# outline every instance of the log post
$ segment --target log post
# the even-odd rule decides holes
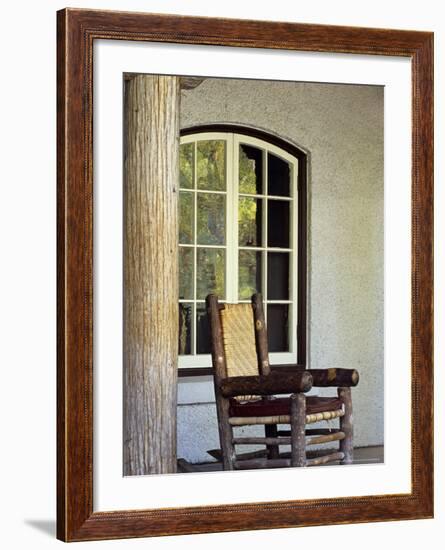
[[[340,441],[340,451],[344,453],[344,457],[341,461],[342,464],[353,464],[353,417],[352,404],[351,387],[340,387],[338,390],[338,395],[343,403],[344,409],[344,416],[340,418],[340,430],[345,434],[345,438]]]
[[[265,435],[267,439],[271,438],[274,442],[266,442],[267,446],[268,456],[271,459],[279,459],[279,445],[276,443],[278,442],[277,435],[278,430],[277,429],[277,425],[273,424],[271,425],[265,425]]]
[[[225,355],[223,343],[223,335],[219,311],[220,307],[217,295],[211,294],[206,297],[206,304],[208,316],[210,322],[212,363],[214,371],[214,384],[217,414],[223,465],[223,470],[233,470],[236,457],[236,450],[233,441],[233,428],[229,423],[230,411],[230,403],[229,399],[223,396],[220,386],[220,381],[227,376],[227,371]]]
[[[176,472],[176,422],[178,323],[178,223],[177,189],[179,180],[179,112],[180,86],[178,77],[151,75],[136,75],[126,81],[125,114],[124,229],[124,475],[140,475]]]
[[[306,466],[306,451],[305,432],[306,410],[306,398],[304,394],[300,393],[296,394],[292,394],[290,398],[291,400],[291,417],[290,421],[291,425],[291,466],[296,467],[302,467]]]

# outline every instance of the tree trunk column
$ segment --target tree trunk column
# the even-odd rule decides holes
[[[179,109],[180,89],[178,77],[139,75],[126,82],[125,115],[124,226],[124,475],[139,475],[176,472],[176,421],[178,322],[178,209],[177,205],[179,174]]]

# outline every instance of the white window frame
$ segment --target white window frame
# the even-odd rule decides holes
[[[288,336],[289,352],[269,352],[270,364],[297,364],[298,284],[298,159],[284,150],[264,140],[251,136],[234,132],[197,132],[180,138],[180,144],[193,143],[210,140],[226,140],[226,238],[225,245],[184,245],[190,248],[223,248],[226,252],[226,264],[225,281],[226,299],[220,301],[232,303],[247,302],[251,300],[238,300],[238,249],[266,252],[263,256],[262,272],[266,282],[263,294],[264,304],[289,304],[289,332]],[[240,194],[242,196],[285,201],[290,203],[290,249],[263,247],[238,247],[238,202],[239,148],[240,144],[250,145],[271,153],[288,162],[291,168],[290,198],[266,194],[267,164],[267,154],[263,154],[263,195]],[[290,262],[289,300],[279,300],[267,301],[267,252],[289,252]],[[178,368],[212,367],[211,354],[200,354],[198,355],[179,355]],[[196,344],[196,305],[204,302],[196,299],[196,273],[193,271],[194,300],[180,299],[179,303],[190,303],[194,304],[192,319],[192,338]],[[207,192],[207,190],[197,190],[196,181],[198,177],[194,169],[194,189],[180,189],[194,194],[194,208],[197,208],[197,191]],[[264,201],[262,231],[266,232],[268,227],[267,208]],[[197,215],[195,211],[194,215],[196,236],[196,223]],[[263,233],[263,243],[267,244]],[[194,160],[196,164],[196,145]],[[264,312],[267,316],[267,306]]]

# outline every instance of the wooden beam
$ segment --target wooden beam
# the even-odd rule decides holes
[[[233,397],[241,395],[268,395],[296,393],[310,391],[312,384],[312,377],[307,371],[292,373],[271,373],[267,375],[253,376],[241,376],[225,378],[220,381],[219,386],[221,393],[224,397]]]
[[[124,475],[172,473],[176,471],[176,410],[178,319],[177,198],[179,155],[179,110],[180,90],[178,77],[152,75],[137,75],[126,81],[125,113],[124,246]]]
[[[235,455],[234,459],[239,460],[245,460],[255,458],[267,458],[268,454],[267,448],[262,450],[247,452]],[[211,450],[207,450],[207,453],[218,461],[222,462],[223,458],[221,449],[213,449]]]
[[[276,437],[269,437],[241,437],[233,438],[233,444],[239,445],[243,444],[244,445],[291,445],[291,438],[289,437],[280,438]]]
[[[320,435],[306,438],[306,444],[307,446],[311,445],[322,444],[335,441],[340,441],[344,439],[345,438],[345,434],[343,432],[339,431],[338,432],[327,435]]]
[[[290,396],[291,404],[291,441],[291,465],[295,467],[304,467],[306,464],[306,448],[305,431],[306,409],[306,397],[302,394],[294,394]]]
[[[340,430],[337,428],[315,428],[317,429],[309,428],[311,429],[306,429],[305,432],[306,436],[321,435],[329,435],[334,433],[338,433]],[[291,431],[289,430],[278,430],[277,432],[277,436],[289,436],[291,435]]]
[[[277,438],[277,431],[278,433],[277,425],[271,424],[264,426],[266,438],[273,438],[271,439]],[[276,444],[268,444],[267,447],[268,454],[268,458],[275,459],[279,457],[279,446]]]
[[[326,455],[320,457],[307,460],[306,466],[316,466],[325,464],[332,461],[341,461],[344,457],[344,453],[342,452],[334,452],[334,453]]]
[[[256,459],[240,460],[236,460],[234,464],[234,469],[239,470],[265,468],[263,469],[272,468],[282,468],[291,466],[291,459],[286,459],[280,458],[276,459],[260,458],[254,458]]]
[[[260,293],[254,293],[251,298],[252,303],[255,327],[255,338],[258,361],[258,370],[261,375],[267,375],[271,372],[268,351],[268,344],[266,327],[262,296]]]
[[[194,473],[198,470],[197,469],[194,465],[190,463],[186,460],[182,458],[179,458],[177,462],[177,471],[183,473]]]
[[[336,387],[340,386],[345,387],[349,387],[356,386],[359,381],[359,375],[358,371],[354,369],[338,368],[331,368],[327,369],[310,369],[306,370],[313,376],[313,387]]]
[[[353,464],[353,414],[352,403],[351,388],[347,387],[338,388],[338,395],[343,403],[345,414],[340,420],[340,430],[345,433],[345,438],[340,443],[340,450],[344,455],[342,460],[342,464]]]
[[[195,88],[199,86],[207,78],[191,77],[179,77],[180,89],[183,90],[190,90]],[[133,79],[138,76],[145,76],[138,73],[124,73],[124,80],[129,81]],[[149,76],[151,75],[146,75]]]
[[[220,390],[219,381],[227,375],[227,371],[221,322],[219,312],[222,306],[219,304],[217,295],[211,294],[206,297],[206,305],[210,323],[212,364],[214,371],[214,386],[220,441],[223,452],[222,458],[224,470],[232,470],[235,457],[235,449],[232,442],[233,434],[233,430],[229,423],[229,417],[230,401],[222,396]]]
[[[181,90],[189,90],[194,89],[200,85],[207,78],[191,77],[180,77],[180,82]]]

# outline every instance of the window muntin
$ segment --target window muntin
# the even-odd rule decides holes
[[[179,343],[179,367],[211,366],[208,329],[205,311],[205,296],[210,292],[216,292],[222,301],[237,302],[249,302],[251,294],[259,290],[263,295],[272,363],[296,362],[297,284],[297,172],[298,168],[297,159],[285,151],[260,139],[233,133],[199,133],[182,137],[180,149],[180,205],[179,254],[180,266]]]

